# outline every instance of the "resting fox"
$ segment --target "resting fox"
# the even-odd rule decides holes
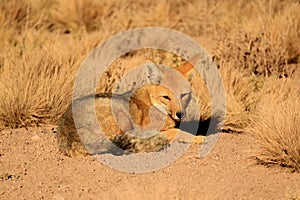
[[[73,102],[73,109],[81,109],[80,103],[86,101],[95,100],[95,105],[96,115],[102,131],[112,142],[121,148],[133,152],[146,152],[158,150],[164,146],[175,137],[178,132],[177,128],[181,120],[185,117],[186,113],[185,109],[190,102],[192,97],[192,89],[186,79],[187,77],[192,75],[193,66],[188,61],[175,70],[167,67],[159,66],[152,64],[146,65],[146,75],[147,83],[131,92],[108,94],[97,94],[94,96],[89,96],[78,99]],[[58,128],[58,138],[59,150],[66,155],[71,156],[91,154],[102,152],[111,147],[99,147],[97,135],[92,133],[96,128],[90,127],[85,127],[79,136],[78,131],[75,127],[72,112],[72,105],[70,105],[60,120]],[[89,126],[88,120],[82,115],[82,123],[80,127]],[[124,85],[118,85],[118,92],[122,91],[122,86],[126,87],[126,83],[121,83]],[[191,59],[198,59],[196,56]]]

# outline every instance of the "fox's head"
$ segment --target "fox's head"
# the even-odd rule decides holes
[[[145,98],[149,98],[149,106],[153,106],[160,111],[160,112],[170,116],[173,120],[178,121],[180,121],[183,116],[184,118],[184,108],[183,110],[180,102],[175,94],[168,88],[162,85],[150,84],[146,86],[144,86],[144,90],[147,90],[147,95],[149,95]]]
[[[159,66],[152,64],[147,66],[147,72],[148,80],[151,84],[151,90],[149,93],[151,102],[156,108],[162,112],[171,116],[174,120],[179,121],[185,116],[185,110],[190,101],[192,97],[192,89],[187,79],[193,75],[193,65],[188,61],[176,69],[171,69],[173,68]],[[191,59],[198,59],[198,57],[194,57]]]

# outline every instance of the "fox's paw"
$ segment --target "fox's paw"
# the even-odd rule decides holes
[[[205,136],[199,135],[201,136],[194,136],[193,143],[195,144],[199,144],[197,145],[204,143],[205,141]]]
[[[184,131],[180,131],[180,132],[175,138],[174,137],[175,141],[186,143],[202,144],[205,140],[205,136],[199,135],[201,136],[195,136],[192,134]]]

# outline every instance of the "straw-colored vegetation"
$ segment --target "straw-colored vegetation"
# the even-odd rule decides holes
[[[290,167],[294,170],[300,170],[300,128],[299,104],[300,36],[300,3],[296,0],[282,1],[278,0],[262,1],[229,0],[225,1],[212,0],[171,0],[156,1],[86,0],[40,0],[0,0],[0,129],[34,126],[47,123],[55,124],[71,100],[74,80],[81,63],[93,48],[113,34],[136,27],[155,26],[171,28],[182,32],[196,39],[204,38],[210,42],[210,53],[216,61],[227,92],[227,117],[223,128],[231,130],[246,131],[257,138],[259,149],[256,159],[265,164],[277,164]],[[99,91],[106,92],[111,91],[112,85],[121,74],[150,57],[153,61],[170,63],[163,55],[145,50],[142,54],[126,56],[114,63],[101,79]],[[210,101],[204,86],[194,86],[198,91],[203,88],[200,107],[203,120],[210,117]],[[171,65],[177,66],[178,57],[171,56]]]
[[[288,167],[295,171],[300,171],[300,112],[299,114],[300,107],[300,80],[287,79],[277,80],[273,78],[266,78],[266,87],[260,92],[264,93],[258,105],[258,111],[252,118],[252,123],[250,128],[249,126],[249,133],[255,133],[255,137],[260,145],[257,158],[259,162],[267,165],[278,164],[282,166]]]

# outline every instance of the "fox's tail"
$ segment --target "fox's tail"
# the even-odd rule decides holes
[[[131,132],[127,132],[123,134],[118,135],[113,138],[112,141],[116,146],[122,149],[126,152],[151,152],[160,150],[166,146],[169,142],[166,136],[158,131],[157,132],[156,134],[152,136],[147,138],[143,138],[136,136],[135,137],[136,133],[132,133],[132,130]]]

